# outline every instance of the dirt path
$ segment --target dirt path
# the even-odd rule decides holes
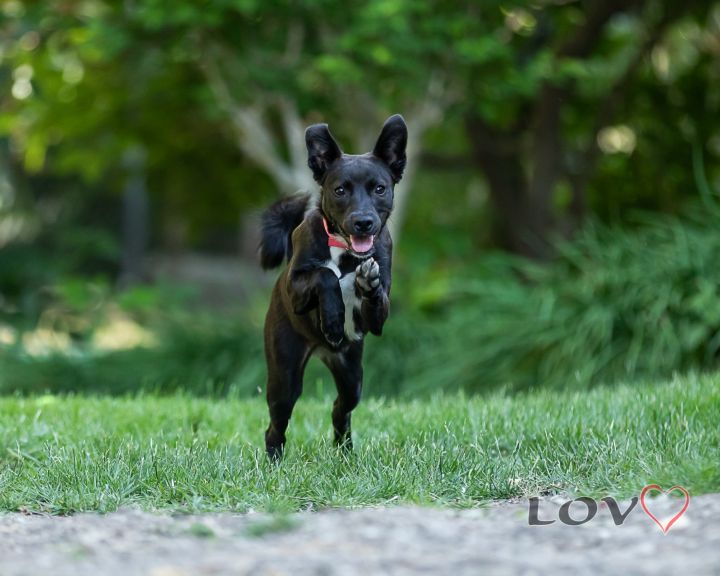
[[[275,519],[260,514],[175,516],[125,510],[104,516],[85,514],[68,517],[49,517],[14,514],[0,516],[0,575],[5,576],[46,574],[56,576],[116,576],[265,575],[337,575],[414,574],[556,574],[720,574],[720,494],[693,498],[686,513],[665,536],[637,505],[622,526],[614,526],[608,508],[601,507],[593,520],[581,526],[566,526],[557,521],[551,526],[528,526],[528,501],[498,504],[484,509],[456,510],[401,507],[331,510]],[[540,519],[557,519],[561,498],[541,501]],[[654,501],[651,509],[658,517],[669,516],[679,508],[678,501]],[[580,518],[582,509],[575,503],[570,512]]]

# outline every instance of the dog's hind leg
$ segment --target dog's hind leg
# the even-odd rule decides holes
[[[363,341],[351,343],[347,349],[342,352],[323,354],[321,358],[333,375],[336,384],[338,395],[333,405],[332,418],[335,442],[339,446],[348,449],[352,449],[351,427],[351,412],[358,404],[361,396],[363,376],[362,363]]]
[[[275,461],[282,456],[286,439],[285,433],[295,404],[302,392],[303,375],[310,351],[304,339],[294,331],[285,317],[281,317],[266,321],[265,349],[268,371],[267,394],[270,422],[265,434],[265,442],[268,456]]]

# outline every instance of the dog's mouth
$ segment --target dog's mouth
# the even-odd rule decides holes
[[[373,248],[374,242],[374,235],[361,236],[355,235],[350,235],[350,245],[352,250],[358,254],[362,254],[368,252]]]

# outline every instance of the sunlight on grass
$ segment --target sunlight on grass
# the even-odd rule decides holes
[[[689,376],[667,383],[598,388],[586,393],[535,392],[511,397],[498,393],[483,398],[452,395],[409,401],[371,399],[361,404],[354,416],[355,452],[347,457],[337,452],[330,441],[330,399],[301,399],[290,426],[287,457],[279,466],[268,463],[261,445],[267,410],[262,400],[214,400],[185,396],[5,398],[0,409],[0,509],[63,513],[81,510],[109,511],[123,505],[188,510],[259,510],[277,511],[404,502],[473,507],[489,500],[565,491],[575,494],[629,496],[649,482],[684,485],[694,494],[720,489],[718,422],[720,418],[720,376]]]

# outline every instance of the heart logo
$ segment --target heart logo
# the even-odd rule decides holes
[[[665,535],[677,520],[684,514],[688,507],[690,502],[690,497],[688,492],[685,488],[676,485],[666,491],[656,484],[652,484],[644,487],[640,496],[640,502],[645,512],[660,528]],[[684,504],[681,510],[671,518],[664,524],[648,509],[645,500],[647,493],[652,490],[657,491],[663,494],[669,494],[676,490],[678,490],[684,494],[685,500]]]

